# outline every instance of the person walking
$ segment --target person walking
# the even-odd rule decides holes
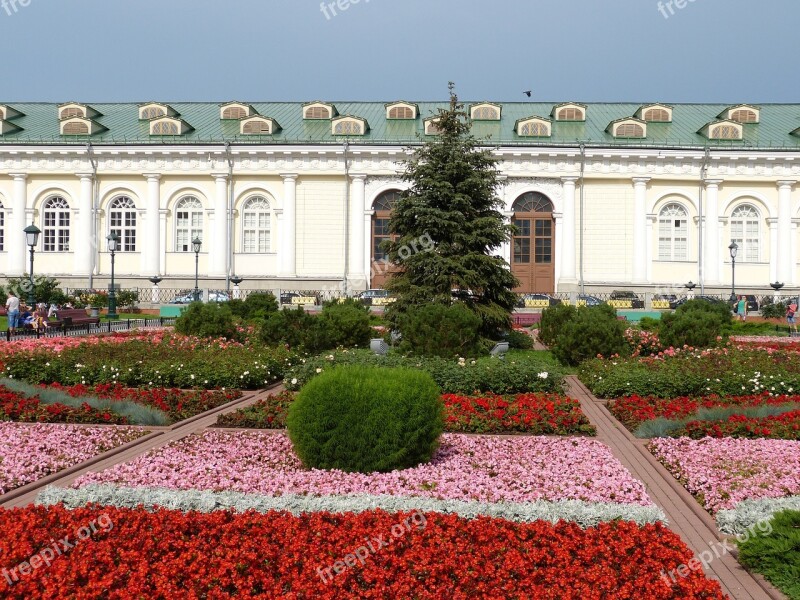
[[[737,307],[737,313],[741,321],[745,322],[747,315],[747,306],[748,302],[747,301],[746,296],[739,296]]]
[[[8,294],[7,300],[5,304],[7,310],[8,322],[8,326],[9,330],[12,335],[15,333],[15,329],[19,326],[20,304],[19,298],[11,291]]]
[[[790,332],[790,337],[797,334],[796,317],[797,304],[793,303],[790,303],[787,308],[786,316],[787,322],[789,326]]]

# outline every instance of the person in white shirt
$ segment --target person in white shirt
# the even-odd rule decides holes
[[[12,335],[16,329],[19,325],[20,305],[19,297],[18,299],[13,292],[9,292],[7,300],[5,305],[7,310],[8,322],[8,327]]]

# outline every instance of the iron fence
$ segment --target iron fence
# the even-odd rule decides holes
[[[145,318],[139,319],[111,320],[95,324],[90,323],[72,326],[51,327],[42,329],[18,329],[12,334],[9,328],[5,331],[5,336],[6,341],[22,339],[30,339],[66,337],[78,337],[96,334],[129,331],[135,329],[147,329],[160,328],[174,325],[176,319],[172,317],[159,317],[150,319]]]

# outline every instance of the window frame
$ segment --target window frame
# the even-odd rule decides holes
[[[68,200],[63,196],[55,195],[46,199],[42,206],[41,224],[42,223],[41,251],[49,253],[64,252],[70,252],[71,230],[72,221],[71,216],[71,210]],[[53,223],[48,226],[48,219],[52,215]],[[64,219],[67,224],[62,224]],[[48,242],[48,237],[53,238]],[[67,217],[62,220],[62,216]]]
[[[689,215],[688,211],[684,205],[678,202],[669,202],[663,206],[659,212],[657,221],[658,225],[657,241],[658,243],[657,255],[659,261],[674,262],[685,262],[689,260],[690,237],[689,224]],[[676,249],[676,243],[684,239],[685,245],[683,253],[679,253]],[[663,228],[661,224],[670,223],[673,225],[669,228],[669,236],[662,235]],[[669,253],[662,252],[662,241],[668,240],[669,246]],[[682,222],[681,226],[682,232],[676,231],[675,222],[680,220]],[[680,209],[681,214],[665,214],[671,209]],[[682,237],[679,233],[683,233]]]
[[[742,263],[761,263],[762,235],[761,212],[754,204],[747,202],[740,203],[730,212],[729,225],[730,240],[737,243],[739,250],[737,256],[736,261]],[[736,213],[744,209],[748,209],[755,214],[745,217],[736,215]],[[748,234],[748,224],[755,226],[755,236]],[[736,235],[734,227],[741,222],[741,236]],[[751,252],[753,244],[755,247],[755,253]]]
[[[273,213],[273,204],[267,196],[263,194],[254,194],[246,199],[242,205],[240,222],[241,238],[241,253],[250,255],[255,254],[267,254],[273,252],[272,247],[273,238],[272,237],[273,225],[272,221]],[[261,226],[259,216],[266,212],[266,249],[261,251],[260,242],[260,234],[264,232],[264,227]],[[248,233],[254,234],[255,238],[254,245],[256,250],[248,250]],[[256,215],[256,222],[254,226],[248,227],[247,222],[248,213],[252,213]],[[258,201],[263,201],[266,205],[266,210],[262,207],[256,209],[250,208],[250,205]]]
[[[192,240],[197,237],[204,241],[204,233],[205,221],[203,204],[199,197],[189,194],[182,197],[176,202],[174,212],[174,225],[173,229],[174,241],[174,252],[179,253],[193,253],[192,244]],[[184,211],[188,213],[187,218],[188,226],[181,228],[179,212]],[[184,250],[179,247],[181,237],[180,232],[185,229],[188,235]],[[200,215],[200,222],[199,226],[195,226],[193,217],[196,212]],[[183,206],[188,204],[193,201],[199,206]]]
[[[121,195],[113,198],[109,204],[108,213],[108,234],[115,232],[117,233],[119,240],[116,252],[137,252],[138,210],[136,209],[135,202],[130,196]],[[116,213],[120,216],[120,221],[118,225],[113,224]],[[126,202],[129,206],[115,206]],[[128,218],[132,216],[132,225]]]

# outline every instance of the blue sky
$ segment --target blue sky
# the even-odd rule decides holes
[[[0,101],[179,101],[384,100],[439,100],[447,97],[447,81],[455,81],[460,98],[475,100],[522,101],[524,90],[533,90],[532,100],[707,102],[800,102],[800,87],[792,65],[800,52],[797,28],[800,6],[798,0],[671,0],[567,0],[363,0],[322,8],[317,0],[0,0],[0,48],[3,58]]]

